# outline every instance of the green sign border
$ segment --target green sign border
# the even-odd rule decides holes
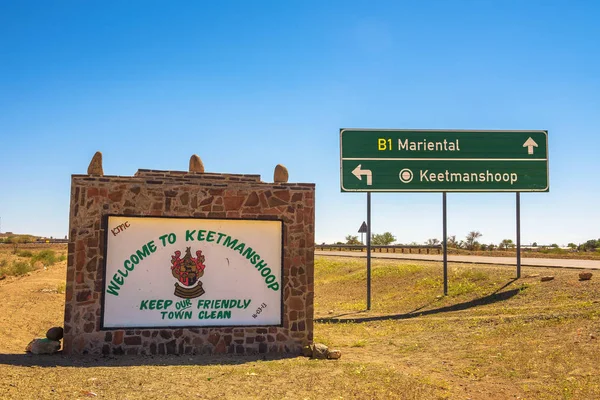
[[[408,192],[417,193],[422,192],[431,193],[454,192],[505,192],[549,192],[549,183],[548,130],[481,130],[473,129],[469,130],[453,129],[379,129],[357,128],[340,128],[340,184],[341,192]],[[546,151],[545,158],[537,158],[536,161],[546,161],[546,179],[547,187],[539,189],[437,189],[398,189],[394,188],[382,189],[348,189],[344,188],[343,151],[343,133],[347,131],[370,132],[374,133],[397,132],[440,133],[449,133],[453,132],[462,133],[514,133],[518,134],[527,133],[544,133],[546,141]],[[484,161],[503,161],[507,162],[516,161],[524,161],[524,159],[499,159],[489,158]],[[468,162],[470,159],[450,158],[438,158],[438,160],[459,161],[463,161]],[[422,161],[426,163],[427,159],[417,158],[410,158],[411,161]],[[366,158],[363,160],[380,160],[391,157],[383,157],[381,158]],[[407,157],[398,157],[398,159],[407,159]],[[359,161],[356,157],[351,160]]]

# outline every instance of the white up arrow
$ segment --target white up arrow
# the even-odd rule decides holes
[[[534,152],[533,146],[534,147],[538,147],[538,145],[530,136],[525,143],[524,142],[523,147],[527,147],[528,149],[528,154],[533,154]]]
[[[362,181],[362,176],[366,174],[366,182],[367,186],[371,186],[372,184],[372,171],[370,170],[363,170],[361,169],[361,165],[359,164],[352,172],[358,179]]]

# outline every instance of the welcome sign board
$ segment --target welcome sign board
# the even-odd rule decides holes
[[[282,221],[217,219],[108,216],[106,222],[106,260],[103,300],[102,328],[238,326],[270,326],[282,324]]]

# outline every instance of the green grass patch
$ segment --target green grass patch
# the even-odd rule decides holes
[[[13,275],[18,276],[24,275],[34,270],[34,268],[31,264],[31,263],[24,261],[13,261],[12,266],[10,271],[12,276]]]
[[[31,251],[27,250],[22,250],[17,252],[17,256],[26,258],[34,256],[33,255],[33,253]]]
[[[32,265],[36,263],[35,262],[39,261],[42,262],[45,266],[49,266],[54,265],[57,261],[58,263],[59,259],[57,256],[55,251],[47,249],[34,254],[31,258],[31,261]]]
[[[364,339],[361,339],[356,341],[350,346],[353,347],[366,347],[367,343],[368,342]]]
[[[372,278],[398,278],[405,277],[416,274],[423,271],[423,267],[419,265],[411,264],[401,264],[397,265],[388,265],[378,266],[372,269]]]

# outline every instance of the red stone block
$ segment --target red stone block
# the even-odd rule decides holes
[[[86,260],[86,256],[85,251],[81,250],[83,251],[78,251],[76,254],[76,269],[77,271],[81,271],[85,265]]]
[[[213,333],[209,335],[207,340],[208,340],[209,343],[213,344],[213,346],[216,346],[219,341],[220,337],[221,336],[217,333]]]
[[[124,338],[124,343],[127,345],[132,346],[141,345],[142,343],[142,338],[139,336],[128,336]]]
[[[121,330],[117,331],[116,330],[113,334],[113,339],[112,341],[113,345],[121,345],[123,342],[124,332]]]
[[[259,199],[258,195],[256,192],[252,192],[248,197],[245,202],[244,205],[246,207],[254,207],[258,206],[260,202]]]
[[[112,201],[114,202],[118,202],[122,201],[123,195],[124,194],[123,191],[114,191],[116,192],[111,192],[108,194],[108,198]]]
[[[242,206],[244,202],[245,198],[240,196],[236,196],[234,197],[225,197],[224,200],[225,209],[228,211],[233,210],[239,210]]]
[[[215,353],[220,354],[225,354],[227,351],[227,347],[224,341],[222,340],[218,342],[218,343],[215,347]]]
[[[90,290],[83,290],[76,293],[76,301],[79,303],[85,302],[91,300],[92,298],[92,294]]]
[[[296,297],[291,297],[288,302],[288,305],[290,310],[295,310],[299,311],[304,309],[304,302],[301,297],[294,296]]]
[[[291,201],[294,202],[298,202],[302,201],[303,196],[302,193],[294,193],[292,196]]]
[[[68,285],[66,286],[65,295],[65,301],[68,302],[72,301],[73,295],[73,287],[72,285]]]
[[[287,190],[281,190],[279,191],[275,191],[273,192],[274,196],[275,196],[286,203],[290,201],[290,192]]]

